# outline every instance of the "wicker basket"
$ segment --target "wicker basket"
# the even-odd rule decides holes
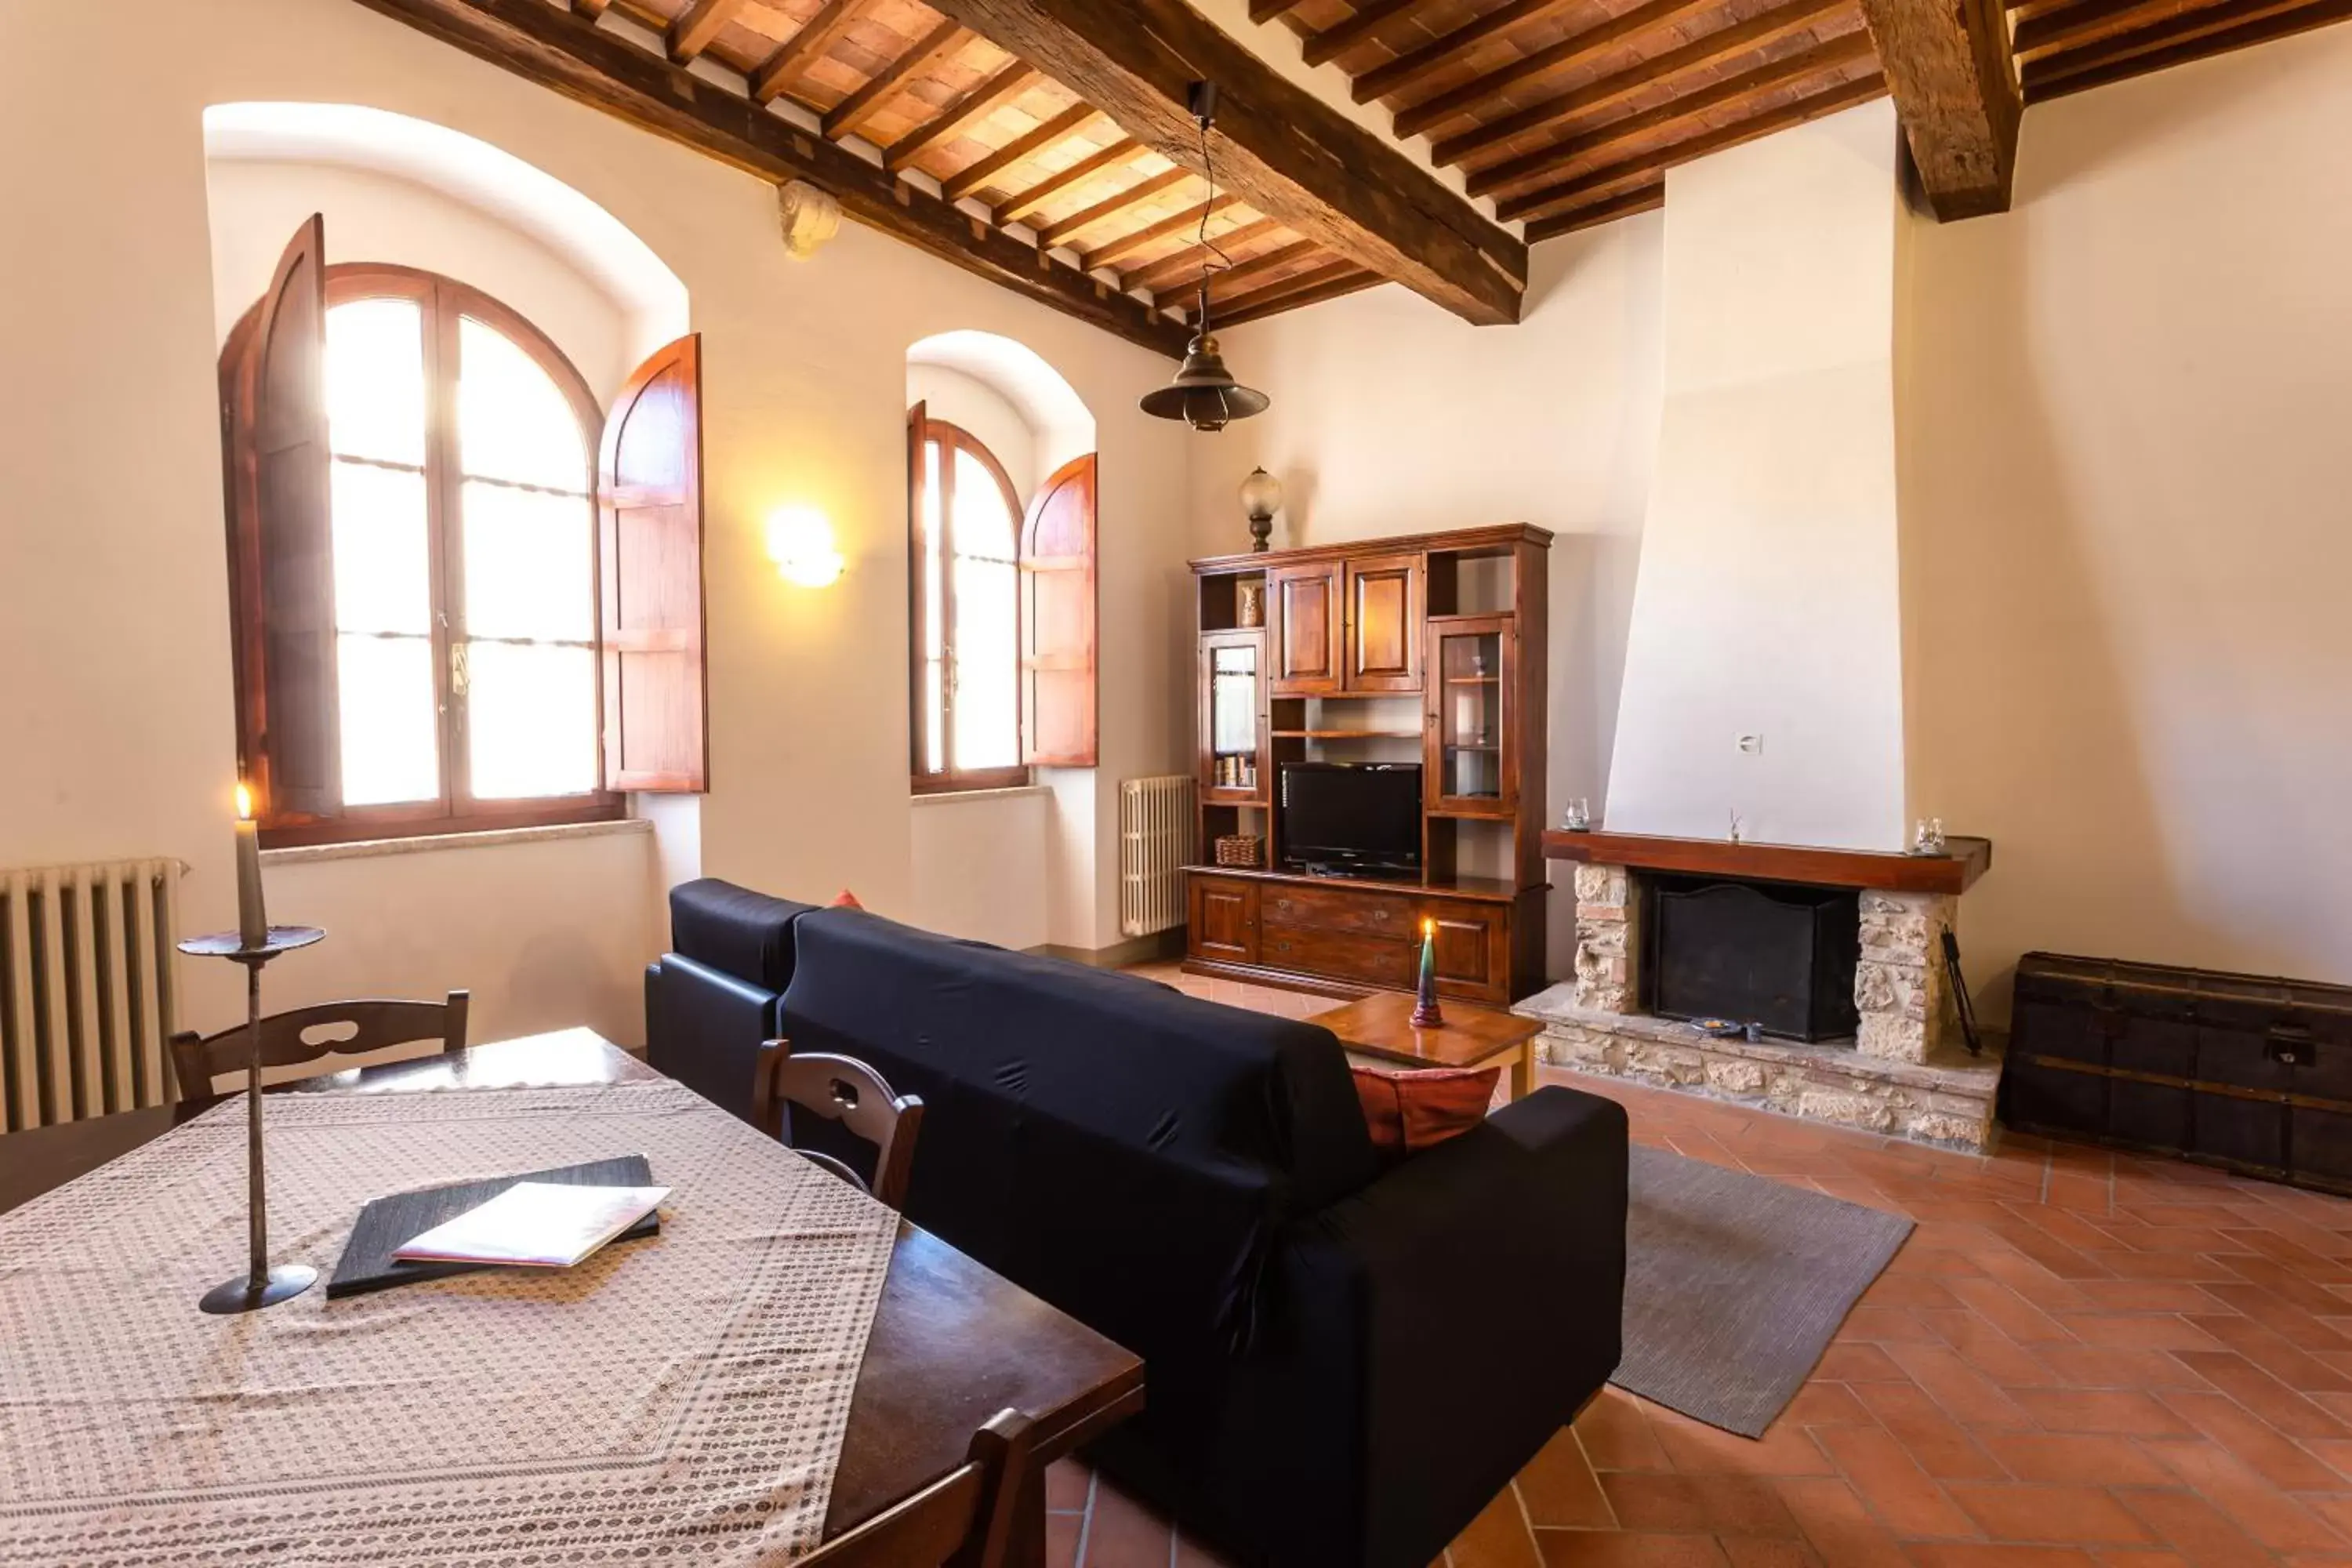
[[[1218,866],[1254,868],[1261,866],[1264,847],[1263,837],[1254,835],[1230,835],[1218,837],[1213,842],[1214,861]]]

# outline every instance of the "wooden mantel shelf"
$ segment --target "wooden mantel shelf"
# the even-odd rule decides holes
[[[1939,857],[1589,831],[1551,830],[1542,835],[1546,857],[1559,860],[1624,866],[1653,871],[1734,877],[1832,887],[1952,895],[1964,893],[1991,864],[1990,839],[1955,837],[1948,840],[1949,854]]]

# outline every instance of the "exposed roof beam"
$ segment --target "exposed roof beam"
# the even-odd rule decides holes
[[[1295,8],[1303,0],[1250,0],[1248,15],[1252,23],[1264,24],[1275,20]]]
[[[1715,31],[1569,92],[1436,143],[1431,155],[1439,165],[1451,165],[1526,132],[1579,115],[1607,108],[1684,73],[1711,67],[1766,46],[1847,10],[1851,0],[1788,0],[1785,4]]]
[[[2023,68],[2027,101],[2037,102],[2172,66],[2263,42],[2352,17],[2352,0],[2319,0],[2315,5],[2291,0],[2230,0],[2225,4],[2167,19],[2147,29],[2120,36],[2094,47],[2030,61]]]
[[[592,20],[601,16],[608,7],[610,0],[571,0],[571,7],[575,14]]]
[[[691,0],[667,29],[667,47],[670,59],[684,65],[700,55],[729,22],[740,11],[748,0]]]
[[[943,194],[950,201],[969,196],[986,187],[997,175],[1077,132],[1095,118],[1098,111],[1081,101],[941,182]]]
[[[1666,195],[1662,178],[1616,195],[1528,226],[1527,232],[1531,242],[1538,242],[1637,213],[1664,206]]]
[[[1318,67],[1375,37],[1382,27],[1430,7],[1435,0],[1373,0],[1340,22],[1305,39],[1302,57],[1309,67]]]
[[[1385,280],[1375,273],[1341,259],[1236,299],[1213,316],[1218,327],[1234,327],[1263,317],[1337,298],[1378,285]]]
[[[1042,248],[1063,245],[1072,237],[1112,220],[1174,187],[1199,177],[1183,168],[1171,168],[1144,179],[1116,195],[1039,229],[1039,242]]]
[[[1317,254],[1317,247],[1312,241],[1298,240],[1275,248],[1261,255],[1213,272],[1209,276],[1208,288],[1212,300],[1224,300],[1247,291],[1245,287],[1273,272]]]
[[[1655,179],[1680,163],[1885,96],[1884,80],[1874,73],[1663,148],[1639,153],[1517,198],[1510,205],[1531,224],[1530,234],[1549,222],[1562,206],[1588,199],[1632,181]]]
[[[1065,168],[1048,175],[1029,187],[1010,196],[995,212],[999,222],[1016,221],[1066,190],[1104,171],[1129,163],[1145,153],[1142,143],[1125,138],[1084,156]]]
[[[969,31],[951,20],[944,20],[823,117],[824,135],[836,141],[859,130],[915,77],[943,56],[963,47],[972,37]]]
[[[1200,204],[1129,234],[1118,237],[1087,253],[1084,259],[1087,268],[1114,265],[1118,260],[1170,237],[1190,230],[1196,232],[1204,222],[1239,205],[1238,198],[1222,194],[1212,203]],[[1278,226],[1274,220],[1261,218],[1239,226],[1213,238],[1215,244],[1237,244]],[[1192,258],[1199,247],[1192,246],[1123,279],[1130,287],[1146,287],[1157,291],[1159,285],[1143,283],[1144,278],[1157,274],[1179,257]],[[1187,269],[1197,269],[1197,259],[1187,262]]]
[[[1938,220],[1952,220],[2008,209],[2023,101],[2005,16],[1998,0],[1862,0],[1862,9],[1880,58],[1926,202]]]
[[[750,93],[756,102],[766,103],[785,92],[812,64],[821,58],[856,18],[869,0],[830,0],[823,8],[755,68],[750,79]]]
[[[2083,0],[2062,8],[2042,11],[2018,21],[2013,32],[2013,48],[2021,62],[2061,49],[2074,48],[2141,28],[2210,4],[2210,0]]]
[[[885,168],[895,173],[908,166],[926,151],[951,138],[1028,89],[1038,79],[1038,72],[1024,62],[1015,60],[1006,65],[948,109],[909,132],[885,151]]]
[[[1598,51],[1628,42],[1675,22],[1705,0],[1648,0],[1609,20],[1403,110],[1395,117],[1393,130],[1400,138],[1421,134],[1490,100],[1521,82],[1566,68]]]
[[[1043,257],[1035,247],[890,174],[855,153],[810,134],[724,86],[542,0],[359,0],[360,4],[615,118],[775,183],[801,179],[836,196],[847,216],[1009,289],[1170,356],[1181,355],[1189,335],[1181,325],[1130,296]]]
[[[936,8],[1032,64],[1111,115],[1128,132],[1183,167],[1200,169],[1199,132],[1187,110],[1188,87],[1195,79],[1213,80],[1220,89],[1216,163],[1220,184],[1325,248],[1398,280],[1473,322],[1516,321],[1526,281],[1525,244],[1378,135],[1283,77],[1183,0],[933,0]]]
[[[1511,0],[1510,4],[1469,21],[1447,34],[1354,79],[1351,90],[1356,102],[1368,102],[1402,91],[1451,65],[1481,44],[1520,25],[1548,16],[1574,4],[1577,0]]]
[[[1872,58],[1870,37],[1856,31],[1722,80],[1702,90],[1673,99],[1653,109],[1602,124],[1587,132],[1472,173],[1467,183],[1472,194],[1480,195],[1523,186],[1610,149],[1692,122],[1713,110],[1838,68]],[[1498,210],[1507,217],[1522,216],[1518,202],[1505,202]]]

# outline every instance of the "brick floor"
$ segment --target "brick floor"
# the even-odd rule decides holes
[[[2352,1565],[2352,1204],[2169,1163],[2013,1136],[1989,1160],[1952,1154],[1605,1080],[1547,1072],[1545,1078],[1620,1100],[1639,1142],[1914,1217],[1919,1228],[1851,1317],[1798,1398],[1759,1442],[1730,1436],[1612,1388],[1529,1464],[1444,1555],[1451,1568],[2155,1568]],[[1077,1465],[1065,1463],[1051,1478],[1054,1568],[1204,1568],[1219,1560]],[[1322,998],[1182,976],[1160,966],[1148,973],[1220,1001],[1307,1017],[1333,1005]]]

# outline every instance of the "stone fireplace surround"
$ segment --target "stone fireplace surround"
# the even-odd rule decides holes
[[[1761,1106],[1797,1116],[1976,1152],[1991,1146],[1998,1057],[1969,1057],[1960,1043],[1941,934],[1957,927],[1959,897],[1990,863],[1989,843],[1955,839],[1950,856],[1936,858],[1594,833],[1547,833],[1547,853],[1577,862],[1575,977],[1521,1002],[1514,1011],[1544,1023],[1542,1058],[1556,1066]],[[1861,954],[1854,983],[1860,1026],[1854,1039],[1810,1045],[1786,1040],[1719,1040],[1687,1024],[1643,1013],[1639,969],[1646,873],[1662,871],[1860,889]]]

